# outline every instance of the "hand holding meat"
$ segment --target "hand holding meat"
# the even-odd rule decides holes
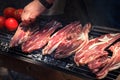
[[[27,25],[34,21],[36,18],[38,16],[47,9],[38,1],[40,0],[34,0],[26,6],[25,7],[21,16],[21,18],[23,22],[23,24],[26,24]]]

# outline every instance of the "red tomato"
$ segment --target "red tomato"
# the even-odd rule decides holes
[[[5,17],[1,16],[0,17],[0,29],[2,29],[5,25]]]
[[[18,23],[16,19],[13,18],[9,18],[5,20],[5,26],[9,31],[13,31],[17,29],[18,25]]]
[[[4,9],[3,13],[6,18],[13,17],[14,16],[14,12],[16,9],[12,7],[8,7]]]
[[[14,11],[14,18],[18,20],[19,21],[21,21],[21,15],[23,11],[23,9],[18,9]]]

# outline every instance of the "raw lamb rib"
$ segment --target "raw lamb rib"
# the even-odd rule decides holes
[[[49,40],[50,37],[53,32],[57,29],[61,27],[62,27],[61,23],[60,23],[56,21],[52,21],[50,22],[44,27],[38,31],[36,32],[32,35],[31,35],[29,39],[27,39],[27,41],[22,44],[22,51],[25,52],[33,52],[31,51],[39,49],[46,45]]]
[[[119,38],[120,38],[120,34],[118,33],[114,33],[116,34],[109,34],[103,35],[97,38],[91,39],[86,46],[85,46],[81,49],[76,52],[74,59],[77,65],[81,65],[88,64],[88,63],[93,61],[102,56],[106,55],[106,52],[104,52],[105,47],[106,48],[115,41]]]
[[[50,54],[58,47],[61,42],[65,40],[67,34],[73,29],[75,29],[76,26],[80,25],[80,22],[73,22],[69,24],[55,33],[55,34],[52,35],[47,45],[48,46],[44,46],[46,47],[42,50],[42,53],[43,55]]]
[[[15,34],[14,35],[11,39],[9,46],[12,47],[17,46],[22,43],[26,41],[28,37],[28,36],[30,33],[30,29],[27,27],[23,27],[22,24],[20,24],[17,29]]]
[[[55,51],[55,58],[65,58],[69,56],[79,49],[88,42],[88,32],[90,31],[91,25],[92,24],[87,23],[89,24],[86,24],[82,29],[82,25],[80,25],[73,27],[76,29],[72,29],[71,32],[67,33],[69,34],[67,35],[65,40],[61,42],[57,49]]]
[[[100,69],[106,65],[109,58],[108,57],[108,52],[106,51],[102,52],[107,55],[105,55],[100,57],[95,60],[88,63],[88,66],[91,71],[96,74],[96,73],[100,71]]]
[[[104,78],[107,74],[108,72],[116,69],[120,68],[120,42],[115,43],[117,44],[112,45],[109,49],[113,52],[112,56],[108,59],[107,64],[101,69],[103,70],[101,70],[96,74],[99,79]]]
[[[27,42],[27,40],[32,34],[38,30],[39,30],[39,24],[36,22],[32,23],[30,25],[26,26],[24,26],[21,22],[19,25],[14,35],[11,39],[10,43],[9,44],[10,47],[14,47],[19,45],[20,44],[24,43],[26,40]]]

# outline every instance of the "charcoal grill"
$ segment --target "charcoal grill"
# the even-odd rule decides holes
[[[45,56],[41,55],[41,50],[38,50],[31,53],[33,54],[26,54],[21,51],[20,47],[10,48],[8,47],[9,43],[10,40],[14,33],[13,31],[13,33],[6,31],[2,30],[4,31],[0,31],[0,65],[8,68],[11,69],[15,70],[29,73],[31,76],[36,75],[34,76],[39,76],[39,74],[35,72],[35,70],[33,69],[40,70],[39,68],[42,66],[42,67],[46,67],[51,69],[51,68],[55,70],[58,70],[63,72],[67,72],[68,74],[72,74],[79,77],[84,79],[87,80],[96,80],[95,75],[89,70],[87,66],[83,66],[77,67],[73,60],[73,56],[71,56],[65,59],[62,59],[58,60],[53,58],[53,56],[49,55],[51,56]],[[103,34],[114,32],[120,32],[120,30],[116,28],[111,27],[97,26],[93,26],[93,27],[89,35],[90,35],[91,38],[99,36]],[[102,80],[115,80],[120,73],[120,69],[119,69],[112,71],[108,73],[108,75]],[[44,21],[40,23],[43,24],[47,22],[43,22],[46,20],[42,20]],[[30,74],[30,73],[31,70],[31,73],[34,73],[32,74]]]

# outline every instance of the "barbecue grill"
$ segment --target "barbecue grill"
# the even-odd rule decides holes
[[[9,48],[9,42],[11,38],[14,34],[14,32],[12,33],[5,30],[1,31],[0,32],[0,66],[6,67],[6,68],[10,69],[27,74],[31,75],[29,76],[39,77],[40,72],[41,68],[46,68],[54,70],[58,70],[66,73],[71,74],[84,79],[85,80],[96,80],[96,79],[95,75],[91,72],[87,66],[79,66],[81,67],[76,66],[76,65],[73,60],[74,55],[71,56],[67,58],[63,59],[55,59],[52,55],[46,56],[41,55],[41,50],[39,50],[35,51],[30,54],[26,54],[22,52],[20,46],[13,48]],[[89,34],[91,39],[92,38],[93,38],[104,34],[114,32],[112,33],[120,32],[119,28],[110,27],[102,26],[95,26],[95,24],[92,28],[91,32]],[[108,75],[102,80],[115,80],[120,73],[120,69],[119,69],[112,71],[108,73]],[[44,19],[42,18],[40,22],[40,24],[41,26],[45,24],[53,18],[54,17],[44,17]],[[71,21],[65,20],[66,21],[61,20],[59,21],[63,24],[66,24]],[[27,0],[23,2],[21,2],[21,6],[24,6],[26,2],[27,3],[31,0]],[[7,4],[8,3],[4,4],[3,3],[1,0],[2,5],[1,9],[5,7]],[[59,17],[58,16],[56,17],[55,15],[54,19],[56,19],[57,17],[57,20],[60,19],[60,14]],[[19,2],[18,4],[20,4]],[[1,11],[2,13],[2,10]]]
[[[64,72],[68,72],[66,73],[71,74],[77,76],[86,80],[96,80],[96,79],[95,75],[91,72],[87,66],[79,66],[81,67],[76,66],[76,65],[73,60],[74,55],[71,56],[67,58],[63,59],[56,59],[51,55],[44,56],[41,54],[41,50],[37,50],[33,52],[30,54],[26,54],[22,52],[20,47],[19,46],[14,48],[9,48],[9,42],[11,38],[14,34],[14,31],[13,33],[3,30],[4,31],[0,31],[0,65],[8,68],[11,69],[18,71],[27,73],[31,75],[32,76],[39,76],[39,73],[38,73],[34,71],[40,70],[41,67],[46,67],[51,69],[58,70]],[[119,32],[120,32],[119,28],[108,27],[102,26],[93,26],[91,32],[89,34],[91,39],[92,38],[102,35],[103,34],[114,32],[112,33]],[[108,73],[108,75],[102,80],[115,80],[120,73],[120,69],[119,69],[112,71]],[[42,19],[41,20],[40,22],[41,26],[48,22],[49,18],[47,18],[47,21]],[[12,64],[14,65],[11,65]]]

